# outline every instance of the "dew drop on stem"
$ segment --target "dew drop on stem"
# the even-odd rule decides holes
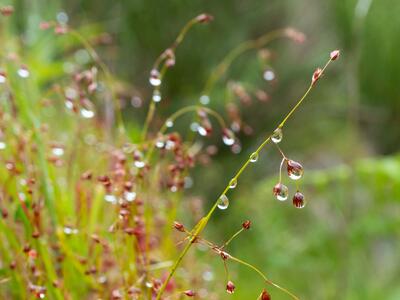
[[[303,194],[301,192],[297,191],[293,197],[292,202],[294,207],[299,208],[304,208],[306,204],[305,198]]]
[[[161,96],[161,92],[159,90],[155,90],[153,93],[152,98],[153,102],[157,103],[161,101],[162,97]]]
[[[257,162],[258,158],[259,157],[257,152],[253,152],[250,156],[250,162]]]
[[[165,126],[169,128],[173,127],[174,123],[171,119],[168,119],[167,121],[166,119]]]
[[[232,178],[229,184],[229,188],[232,189],[236,188],[237,184],[237,180],[236,178]]]
[[[281,142],[283,137],[282,129],[281,128],[277,128],[273,133],[271,136],[271,139],[273,143],[277,144]]]
[[[229,204],[229,200],[227,196],[226,195],[222,195],[219,199],[218,201],[218,205],[217,205],[219,209],[224,210],[228,208]]]

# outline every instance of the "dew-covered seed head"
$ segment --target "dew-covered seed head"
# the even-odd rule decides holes
[[[335,50],[331,52],[330,55],[330,59],[333,61],[339,58],[340,54],[340,51],[339,50]]]
[[[291,160],[287,160],[287,171],[288,175],[291,179],[296,180],[300,179],[303,175],[304,171],[302,165],[299,163],[295,161]]]
[[[282,201],[283,201],[287,200],[288,196],[288,187],[281,183],[277,183],[274,187],[273,189],[273,193],[277,199],[277,200]]]
[[[227,286],[226,284],[226,289],[227,293],[232,294],[233,294],[235,290],[235,286],[233,282],[232,281],[228,281]]]
[[[292,201],[294,206],[297,208],[304,208],[306,203],[304,195],[301,192],[297,191],[293,197]]]

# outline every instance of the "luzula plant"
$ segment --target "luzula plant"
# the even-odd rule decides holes
[[[121,95],[115,86],[117,82],[90,42],[66,24],[51,21],[41,23],[39,29],[46,31],[53,30],[57,38],[78,41],[91,59],[86,63],[68,66],[66,75],[59,80],[50,80],[43,86],[35,80],[35,69],[24,64],[24,57],[6,47],[1,49],[0,82],[0,96],[2,100],[0,110],[0,148],[2,152],[0,203],[1,214],[0,223],[0,268],[0,296],[18,299],[42,298],[59,299],[180,299],[187,296],[209,299],[207,294],[196,292],[198,286],[190,286],[191,280],[174,281],[173,278],[193,244],[202,246],[220,257],[226,273],[225,283],[226,293],[235,293],[236,286],[230,275],[229,263],[238,263],[256,272],[265,283],[277,288],[294,299],[299,299],[293,293],[275,283],[255,266],[229,253],[227,248],[230,243],[253,226],[249,220],[243,222],[237,232],[220,245],[205,238],[202,234],[216,209],[229,209],[229,191],[240,186],[240,176],[252,164],[257,162],[261,151],[271,141],[282,155],[278,182],[273,188],[273,195],[282,202],[290,196],[281,172],[285,166],[289,178],[296,181],[298,190],[293,193],[293,205],[298,208],[305,207],[305,198],[298,183],[304,173],[302,165],[285,155],[279,145],[283,139],[284,125],[298,108],[324,73],[328,65],[339,57],[339,51],[333,51],[324,67],[315,71],[307,90],[282,121],[248,158],[227,184],[209,211],[202,216],[202,209],[193,209],[193,219],[199,220],[191,230],[177,220],[178,208],[185,189],[192,185],[188,172],[197,163],[207,163],[216,151],[215,147],[207,147],[204,152],[191,135],[187,142],[176,132],[172,130],[177,119],[186,114],[194,114],[195,121],[189,127],[202,137],[209,137],[214,131],[212,117],[221,128],[222,142],[236,152],[240,151],[240,143],[235,133],[242,131],[246,134],[252,131],[240,117],[237,106],[231,103],[227,109],[231,124],[210,106],[212,90],[238,56],[248,51],[257,50],[265,66],[264,79],[271,82],[276,75],[265,61],[270,55],[264,47],[275,38],[286,37],[300,43],[305,39],[303,34],[291,28],[275,30],[254,40],[247,41],[232,50],[212,72],[199,97],[200,104],[185,107],[172,114],[156,129],[157,122],[156,107],[163,100],[162,89],[165,73],[175,65],[177,49],[190,29],[197,24],[209,23],[213,19],[210,15],[202,14],[192,19],[185,25],[172,45],[159,56],[150,72],[149,82],[153,90],[147,115],[141,134],[131,140],[123,120]],[[227,88],[246,105],[251,98],[247,89],[239,83],[228,82]],[[182,236],[177,245],[182,248],[175,261],[169,259],[177,248],[174,242],[175,232]],[[269,96],[262,90],[254,89],[254,95],[261,101],[267,101]],[[1,8],[3,18],[12,16],[14,9],[9,6]],[[272,299],[266,288],[256,295],[262,300]],[[132,100],[135,108],[138,102],[135,94]]]

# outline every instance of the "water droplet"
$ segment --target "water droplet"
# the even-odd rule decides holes
[[[210,99],[209,96],[205,95],[202,95],[199,100],[201,104],[206,105],[208,105],[210,103]]]
[[[232,146],[235,142],[235,136],[233,132],[229,129],[225,128],[223,131],[223,134],[222,139],[225,145],[230,146]]]
[[[161,92],[158,90],[154,90],[152,98],[153,101],[157,103],[161,101],[162,97],[161,96]]]
[[[228,208],[229,204],[229,200],[227,196],[226,195],[222,195],[219,199],[218,201],[218,205],[217,205],[219,209],[224,210]]]
[[[74,106],[74,103],[70,100],[67,99],[65,102],[65,105],[67,109],[72,110],[73,110]]]
[[[5,142],[1,141],[0,142],[0,150],[4,150],[7,146]]]
[[[88,118],[93,118],[95,114],[94,111],[83,108],[81,108],[80,113],[83,118],[90,119]]]
[[[136,198],[136,193],[134,192],[125,191],[124,193],[124,197],[126,201],[131,202],[135,200]]]
[[[265,69],[263,76],[266,81],[271,81],[275,79],[275,74],[273,70],[269,69],[267,69],[266,71]]]
[[[6,76],[5,72],[0,71],[0,83],[5,83],[6,81]]]
[[[258,153],[257,152],[253,152],[250,156],[250,162],[256,162],[258,159]]]
[[[191,131],[196,132],[198,131],[199,124],[196,122],[192,122],[190,125],[190,127]]]
[[[22,78],[28,78],[30,74],[29,69],[28,71],[27,67],[23,66],[21,66],[19,70],[18,68],[17,74]]]
[[[56,18],[59,23],[64,24],[64,25],[68,23],[69,18],[67,14],[68,13],[66,13],[62,11],[57,14]]]
[[[139,168],[143,168],[145,166],[145,162],[140,160],[136,160],[134,163],[135,167]]]
[[[113,195],[111,194],[107,194],[104,196],[104,200],[107,202],[114,204],[117,202],[117,198]]]
[[[232,178],[229,184],[229,188],[232,189],[236,188],[237,184],[237,180],[236,178]]]
[[[167,119],[165,123],[166,127],[170,128],[173,127],[174,123],[171,119]]]
[[[282,129],[281,128],[277,128],[273,133],[271,136],[271,139],[273,143],[277,144],[281,142],[283,137]]]
[[[297,162],[292,160],[288,160],[287,163],[287,169],[288,175],[291,179],[296,180],[300,179],[302,176],[304,172],[303,168],[301,164]]]
[[[287,200],[288,196],[288,187],[281,183],[277,183],[274,187],[273,189],[273,193],[279,201],[283,201]]]
[[[214,275],[212,271],[205,271],[202,276],[205,281],[212,281],[214,279]]]
[[[54,146],[53,148],[52,146],[52,153],[56,156],[62,156],[64,154],[64,150],[63,148],[58,146]]]
[[[207,136],[208,134],[208,133],[207,129],[202,126],[198,126],[198,130],[197,128],[198,133],[202,136]]]
[[[301,192],[297,191],[293,197],[292,201],[294,206],[297,208],[304,208],[306,204],[305,198],[303,194]]]
[[[150,76],[149,81],[152,86],[160,86],[161,84],[161,80],[159,71],[155,69],[153,69],[150,74]]]
[[[160,149],[164,148],[165,144],[163,140],[157,140],[155,144],[156,147]]]

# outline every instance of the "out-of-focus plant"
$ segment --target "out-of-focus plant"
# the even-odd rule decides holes
[[[213,86],[225,73],[236,57],[248,50],[259,49],[264,64],[268,54],[263,47],[276,37],[288,37],[298,42],[304,40],[304,35],[292,29],[277,30],[242,44],[233,50],[212,73],[200,98],[201,104],[182,108],[166,119],[159,129],[153,130],[156,106],[162,99],[161,89],[165,72],[176,64],[176,50],[187,33],[194,25],[211,22],[212,16],[202,13],[186,24],[173,44],[159,56],[151,71],[149,81],[154,90],[141,135],[131,133],[123,117],[121,100],[128,92],[122,89],[93,46],[83,35],[69,27],[63,20],[41,22],[37,29],[63,44],[65,50],[56,59],[63,61],[63,69],[46,78],[39,76],[40,60],[33,65],[25,62],[24,43],[2,31],[2,45],[0,63],[0,149],[1,153],[0,226],[0,275],[1,295],[5,298],[26,299],[35,298],[66,299],[98,298],[125,299],[166,299],[196,296],[212,300],[213,293],[204,291],[197,293],[196,289],[208,284],[198,276],[206,268],[201,262],[191,262],[178,274],[178,268],[192,245],[208,248],[221,257],[226,271],[226,292],[233,293],[236,287],[229,277],[228,262],[234,261],[251,269],[260,275],[265,282],[298,299],[294,294],[276,284],[253,265],[228,253],[225,248],[241,233],[251,228],[251,221],[244,221],[240,230],[220,246],[203,238],[201,234],[215,210],[229,208],[228,190],[236,188],[240,175],[252,163],[257,162],[259,152],[272,140],[281,154],[280,179],[273,192],[279,201],[288,199],[288,192],[282,181],[282,166],[286,165],[289,178],[296,180],[302,178],[303,170],[301,164],[287,158],[277,144],[282,140],[282,128],[314,87],[331,61],[338,59],[339,51],[333,51],[326,65],[314,72],[308,89],[278,126],[251,155],[230,181],[207,214],[201,218],[202,208],[193,209],[195,225],[190,231],[181,223],[175,221],[185,190],[191,186],[190,170],[197,163],[206,164],[215,152],[215,148],[203,147],[192,134],[186,141],[179,133],[170,131],[178,117],[195,112],[196,120],[190,128],[203,137],[210,136],[214,131],[213,117],[219,125],[223,143],[235,150],[240,144],[234,132],[240,130],[241,121],[236,113],[230,128],[220,114],[206,105]],[[1,21],[4,25],[14,12],[12,6],[1,7]],[[293,205],[301,209],[305,204],[304,196],[298,191],[294,194]],[[240,99],[247,99],[246,89],[236,84],[232,90]],[[170,260],[177,252],[175,241],[180,245],[186,243],[175,261]],[[263,73],[266,80],[273,80],[274,73],[268,69]],[[270,299],[269,293],[265,290],[258,292],[260,299]],[[109,43],[108,36],[101,35],[94,42]],[[69,50],[75,50],[76,63],[69,61]],[[262,100],[267,97],[260,89],[257,94]],[[175,230],[186,235],[181,241]]]

